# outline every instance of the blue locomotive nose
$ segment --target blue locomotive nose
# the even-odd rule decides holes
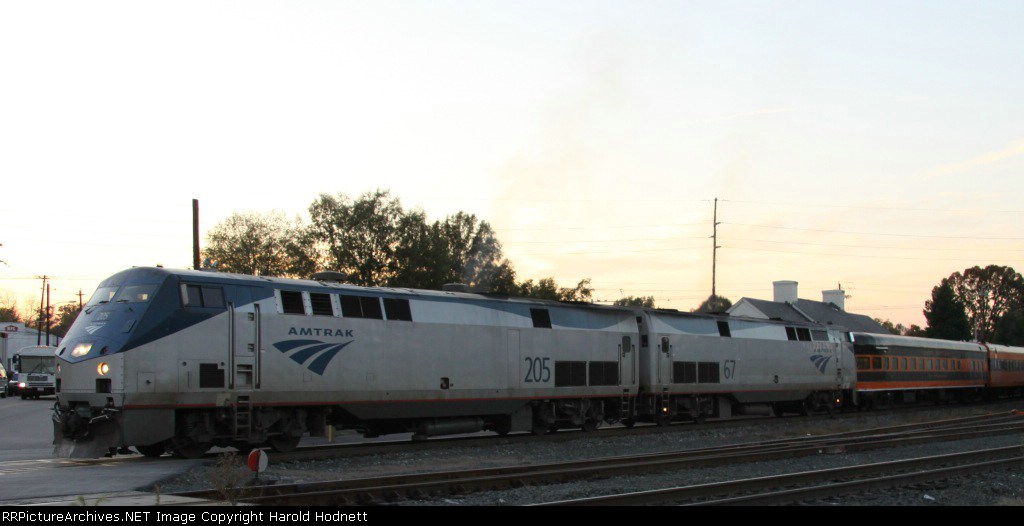
[[[177,307],[173,284],[160,269],[140,269],[124,270],[101,283],[72,326],[57,353],[59,358],[72,363],[125,351],[155,337],[152,333],[154,316],[169,309],[161,304],[170,300],[173,308]]]

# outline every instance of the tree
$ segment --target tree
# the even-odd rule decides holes
[[[654,296],[648,296],[638,297],[628,296],[614,301],[612,305],[620,306],[654,308],[655,300]]]
[[[732,305],[731,301],[723,296],[711,295],[694,310],[694,312],[705,313],[722,313],[727,311]]]
[[[915,324],[908,326],[906,326],[900,323],[895,323],[888,319],[874,318],[874,321],[881,325],[892,334],[897,335],[919,337],[925,337],[925,330]]]
[[[81,310],[77,303],[59,305],[57,311],[54,315],[54,324],[51,328],[51,333],[63,338],[70,329]]]
[[[956,272],[948,278],[957,300],[963,303],[970,323],[976,332],[978,339],[982,341],[991,341],[996,332],[996,327],[1000,319],[1016,306],[1024,304],[1024,278],[1011,267],[989,265],[983,269],[977,266],[967,269],[962,273]]]
[[[953,288],[950,278],[944,278],[941,283],[932,289],[932,300],[926,301],[924,315],[927,320],[927,327],[924,332],[926,337],[931,338],[959,341],[969,340],[971,336],[970,324],[963,301],[959,300]]]
[[[345,272],[350,283],[363,286],[385,286],[398,274],[398,252],[402,243],[420,242],[427,243],[425,239],[416,238],[425,235],[422,214],[406,217],[399,200],[392,197],[388,191],[379,190],[364,194],[354,201],[342,193],[335,196],[321,194],[309,208],[311,218],[310,233],[323,243],[323,261],[319,262],[320,268]]]
[[[17,307],[17,302],[9,292],[5,291],[0,296],[0,322],[21,322],[22,318]]]
[[[591,286],[591,278],[584,278],[577,283],[576,287],[572,288],[559,288],[560,301],[585,302],[590,302],[592,299],[593,288]]]
[[[587,302],[591,301],[592,297],[593,289],[590,285],[592,281],[588,278],[583,279],[573,288],[558,287],[553,277],[540,279],[535,285],[532,279],[526,281],[520,284],[516,295],[527,298],[544,299],[556,301]]]
[[[506,259],[499,265],[491,279],[489,286],[489,293],[511,296],[519,295],[520,287],[516,280],[516,273],[511,263]]]
[[[391,286],[437,289],[447,283],[459,282],[469,285],[472,291],[490,292],[493,280],[502,272],[502,268],[511,265],[503,258],[501,246],[489,224],[479,220],[473,215],[461,212],[429,225],[423,220],[422,213],[417,212],[406,216],[401,222],[401,242],[396,252],[396,274],[390,281]]]
[[[907,336],[916,337],[927,337],[926,330],[918,325],[912,324],[904,330],[903,335]]]
[[[992,341],[996,343],[1015,346],[1024,346],[1024,310],[1018,306],[1012,309],[1000,319],[997,323]]]
[[[290,223],[283,212],[273,211],[265,214],[255,213],[236,213],[216,225],[207,235],[207,248],[203,251],[205,258],[215,263],[216,267],[222,271],[253,275],[280,276],[295,276],[300,265],[296,264],[302,259],[295,257],[301,246],[299,240],[305,228],[298,219]]]

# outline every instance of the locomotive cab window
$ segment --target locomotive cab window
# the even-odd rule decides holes
[[[182,286],[182,301],[184,306],[190,308],[216,308],[221,309],[225,308],[224,293],[221,287],[206,286],[187,284]]]
[[[121,288],[113,299],[113,303],[143,303],[148,302],[156,291],[157,285],[129,285]]]
[[[731,333],[729,325],[727,321],[718,321],[717,323],[719,335],[723,337],[731,337]]]

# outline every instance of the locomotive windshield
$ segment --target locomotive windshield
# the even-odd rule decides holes
[[[114,296],[113,303],[142,303],[149,302],[158,287],[154,284],[149,285],[131,285],[122,287]]]
[[[108,303],[112,300],[118,288],[115,286],[109,286],[107,287],[99,287],[94,293],[86,305],[86,307],[94,306],[99,304]]]

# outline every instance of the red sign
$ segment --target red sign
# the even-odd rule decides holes
[[[268,456],[262,449],[254,449],[249,455],[247,459],[247,464],[249,469],[257,473],[265,471],[268,465]]]

